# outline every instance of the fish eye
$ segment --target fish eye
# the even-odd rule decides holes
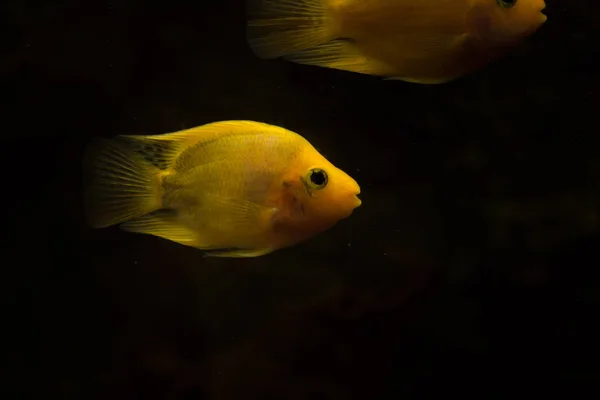
[[[327,173],[323,170],[318,168],[314,168],[309,171],[307,181],[311,187],[318,189],[322,189],[326,186],[328,182],[328,178]]]
[[[500,7],[503,8],[509,8],[514,7],[517,3],[518,0],[496,0]]]

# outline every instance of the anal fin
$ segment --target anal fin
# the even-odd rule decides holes
[[[336,40],[301,51],[284,57],[285,59],[299,64],[312,65],[329,68],[342,70],[371,75],[384,76],[389,74],[389,69],[385,64],[371,59],[363,55],[357,46],[347,40]]]
[[[249,258],[262,256],[272,252],[272,249],[221,249],[217,250],[207,250],[205,254],[208,257],[218,257],[241,258]]]
[[[161,210],[156,212],[128,221],[120,225],[121,229],[126,231],[153,235],[188,246],[195,246],[198,240],[196,233],[178,222],[176,212],[168,210]]]
[[[382,80],[391,81],[401,81],[411,83],[423,84],[428,85],[434,85],[446,83],[456,78],[453,76],[449,77],[433,78],[415,78],[399,76],[394,76],[390,77],[386,77]]]

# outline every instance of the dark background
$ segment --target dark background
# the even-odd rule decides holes
[[[360,399],[423,398],[434,395],[491,398],[556,395],[579,398],[579,392],[595,390],[599,380],[598,319],[600,272],[598,213],[600,189],[598,6],[594,0],[549,1],[546,25],[510,55],[474,74],[445,85],[426,86],[254,57],[245,42],[243,0],[183,2],[71,1],[23,2],[3,1],[2,113],[2,149],[4,158],[2,268],[5,398],[122,399]],[[91,231],[81,219],[81,151],[89,138],[122,134],[157,134],[227,119],[249,119],[278,124],[305,135],[327,158],[356,178],[362,188],[363,206],[331,230],[302,244],[255,259],[204,259],[203,252],[150,236],[125,233],[116,228]]]

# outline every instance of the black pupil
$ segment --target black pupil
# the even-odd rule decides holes
[[[310,178],[312,183],[318,186],[323,185],[325,182],[325,176],[323,172],[321,171],[315,171],[312,173]]]

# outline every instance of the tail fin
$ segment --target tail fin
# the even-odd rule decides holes
[[[259,57],[265,59],[275,58],[291,54],[327,42],[336,38],[338,27],[333,14],[328,6],[328,0],[247,0],[247,7],[248,20],[247,29],[248,42],[253,52]]]
[[[102,228],[110,226],[145,215],[161,208],[162,203],[160,167],[148,157],[136,150],[136,140],[121,136],[110,139],[97,139],[91,142],[87,148],[84,157],[84,173],[91,176],[85,178],[91,183],[85,195],[85,208],[88,224],[95,228]],[[146,151],[153,150],[152,146],[146,146]]]

